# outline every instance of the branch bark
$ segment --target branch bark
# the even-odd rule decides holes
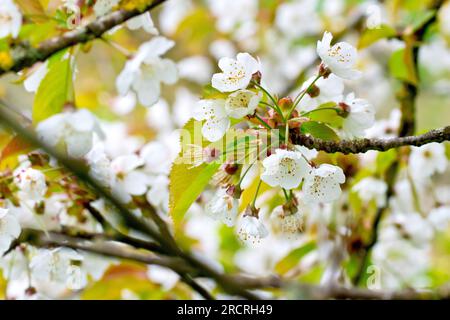
[[[304,284],[286,281],[276,276],[271,276],[259,278],[254,278],[246,276],[237,276],[236,280],[240,282],[242,286],[250,289],[273,288],[283,288],[289,290],[293,294],[298,297],[310,299],[345,299],[368,300],[422,300],[437,299],[446,300],[450,299],[450,287],[442,287],[434,291],[428,290],[414,291],[416,290],[392,291],[387,291],[373,290],[358,288],[351,288],[340,286],[328,286]]]
[[[443,128],[432,130],[424,134],[416,136],[409,136],[387,139],[362,139],[333,141],[326,141],[302,134],[298,131],[292,131],[291,139],[294,144],[301,145],[311,149],[315,149],[329,153],[334,153],[339,152],[345,154],[351,154],[364,153],[370,150],[383,151],[404,146],[420,146],[434,142],[439,142],[450,141],[450,126],[448,126]]]
[[[12,48],[11,53],[13,64],[8,68],[0,68],[0,76],[11,71],[17,72],[38,62],[47,60],[50,56],[59,51],[73,46],[78,44],[85,43],[100,37],[106,32],[130,19],[154,8],[167,0],[154,0],[148,1],[148,5],[142,10],[137,9],[131,10],[119,10],[109,14],[94,21],[81,28],[71,31],[66,32],[60,36],[57,36],[41,43],[36,47],[31,46],[28,42],[22,42],[17,44]]]

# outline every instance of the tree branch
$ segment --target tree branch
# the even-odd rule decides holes
[[[424,134],[416,136],[409,136],[387,139],[362,139],[333,141],[326,141],[302,134],[298,130],[292,131],[291,138],[292,142],[297,145],[301,145],[311,149],[315,149],[320,151],[324,151],[328,153],[333,153],[340,152],[344,154],[351,154],[364,153],[370,150],[383,151],[404,146],[420,146],[434,142],[439,142],[450,141],[450,125],[444,128],[432,130]]]
[[[21,243],[26,242],[36,246],[45,247],[60,246],[93,253],[109,257],[119,258],[147,264],[152,264],[161,266],[172,269],[176,272],[186,273],[187,272],[194,272],[191,266],[187,265],[182,259],[170,257],[161,256],[151,253],[147,253],[136,250],[127,245],[111,242],[100,241],[93,239],[91,241],[80,237],[73,237],[62,233],[49,231],[47,232],[31,229],[23,229],[22,234],[18,241]]]
[[[131,10],[119,10],[99,18],[88,24],[75,30],[66,32],[59,36],[52,38],[41,43],[37,47],[33,47],[27,42],[22,42],[15,45],[11,50],[11,55],[14,63],[8,68],[0,68],[0,76],[8,72],[14,71],[17,72],[38,62],[47,60],[50,56],[59,51],[73,46],[78,44],[85,43],[100,37],[106,32],[130,19],[156,7],[167,0],[154,0],[148,1],[148,5],[142,10],[137,9]]]
[[[284,280],[276,276],[271,276],[259,278],[255,278],[246,276],[237,276],[236,280],[240,282],[244,288],[252,289],[273,288],[290,290],[290,292],[299,297],[310,299],[342,299],[397,300],[420,300],[437,299],[446,300],[450,299],[450,288],[444,287],[438,289],[434,291],[428,290],[414,291],[416,290],[390,291],[371,290],[359,288],[349,288],[341,286],[328,286],[304,284]]]

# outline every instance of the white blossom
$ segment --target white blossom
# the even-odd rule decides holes
[[[87,283],[87,276],[80,266],[85,258],[74,250],[65,248],[57,248],[52,250],[42,249],[32,258],[30,263],[31,273],[33,280],[42,286],[54,285],[62,288],[66,288],[72,290],[78,290],[84,287]]]
[[[256,93],[252,91],[248,90],[239,90],[229,95],[225,102],[225,109],[228,115],[233,118],[239,119],[244,117],[248,115],[252,115],[255,111],[262,97],[260,93]]]
[[[363,179],[353,186],[352,190],[357,193],[360,198],[367,203],[374,199],[378,207],[382,207],[385,205],[386,201],[387,184],[382,180],[371,177],[368,177]]]
[[[236,60],[231,58],[221,58],[218,63],[219,67],[222,71],[222,73],[217,73],[212,76],[212,86],[222,92],[230,92],[247,88],[252,78],[253,74],[260,70],[260,63],[248,53],[238,53]]]
[[[154,25],[153,21],[149,12],[145,12],[147,13],[142,14],[131,19],[126,22],[127,27],[131,30],[137,30],[141,28],[148,33],[152,35],[158,35],[159,33],[157,29]]]
[[[365,130],[371,128],[375,122],[375,112],[373,107],[370,103],[363,99],[355,98],[354,94],[352,93],[346,97],[346,99],[344,103],[347,113],[344,119],[342,127],[344,135],[349,138],[358,137],[365,137]]]
[[[317,42],[317,52],[325,65],[327,67],[336,75],[344,79],[353,80],[361,76],[361,72],[354,69],[357,61],[357,50],[349,44],[345,42],[340,42],[332,46],[331,43],[333,36],[330,32],[325,32],[322,40]]]
[[[205,209],[206,213],[215,219],[221,221],[228,226],[233,226],[235,223],[238,215],[239,205],[239,201],[226,193],[226,189],[220,188],[213,197],[207,204]]]
[[[45,195],[47,191],[47,187],[46,183],[45,176],[41,171],[30,168],[20,169],[14,173],[15,177],[14,180],[16,184],[20,190],[21,198],[24,200],[28,200],[39,201],[43,200]]]
[[[345,176],[341,168],[339,167],[327,164],[322,164],[317,168],[313,168],[307,176],[302,189],[304,194],[304,200],[308,203],[326,203],[334,201],[338,199],[341,193],[340,183],[341,184],[345,182]]]
[[[174,42],[163,37],[156,37],[151,40],[141,45],[136,55],[130,60],[126,64],[123,70],[116,79],[116,86],[118,91],[121,95],[125,95],[132,90],[137,94],[139,102],[143,105],[149,107],[156,103],[160,97],[161,83],[170,84],[174,84],[178,78],[178,72],[175,64],[172,60],[160,58],[164,54],[174,46]]]
[[[9,213],[9,209],[0,208],[0,256],[4,254],[9,248],[12,241],[16,239],[20,235],[21,231],[21,227],[17,219],[13,214]]]
[[[437,143],[432,143],[419,147],[412,147],[412,151],[409,160],[409,169],[413,177],[417,182],[421,182],[429,178],[436,173],[443,173],[446,169],[448,165],[448,160],[446,156],[445,149],[444,145]]]
[[[262,239],[269,235],[268,231],[261,220],[257,217],[249,215],[245,215],[239,220],[238,233],[239,237],[243,242],[258,243]]]
[[[289,237],[297,234],[302,231],[303,227],[303,217],[300,211],[293,213],[285,211],[282,206],[278,206],[272,211],[270,219],[274,230],[278,231],[285,235]]]
[[[18,36],[22,23],[22,15],[17,7],[12,0],[2,0],[0,7],[0,39],[6,37],[10,34],[14,39]]]
[[[281,149],[277,149],[275,153],[264,159],[262,163],[264,168],[264,171],[260,178],[272,187],[279,186],[286,189],[293,189],[297,187],[309,172],[310,166],[300,152],[290,151]]]
[[[132,200],[130,195],[138,196],[145,194],[148,188],[149,180],[146,174],[136,169],[144,165],[144,161],[136,155],[132,154],[133,155],[126,155],[120,156],[114,159],[111,164],[112,171],[115,175],[115,179],[112,185],[113,194],[119,197],[123,202],[127,203]]]
[[[209,141],[213,142],[217,141],[223,137],[230,126],[230,121],[225,108],[225,100],[221,99],[212,99],[210,100],[200,100],[197,104],[194,110],[193,116],[195,120],[200,121],[204,121],[202,129],[202,135]]]
[[[82,157],[92,149],[94,132],[95,132],[102,138],[103,134],[94,116],[87,109],[80,109],[72,113],[70,112],[57,114],[39,123],[36,129],[40,139],[49,145],[55,147],[61,144],[63,144],[69,156],[76,158]]]

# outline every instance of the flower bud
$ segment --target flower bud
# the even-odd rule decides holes
[[[281,98],[278,102],[278,104],[282,111],[287,111],[291,110],[291,109],[293,105],[293,101],[291,97],[283,97],[285,98]]]
[[[314,85],[312,85],[312,86],[308,88],[307,93],[311,98],[314,98],[319,96],[320,94],[320,88],[318,86]]]

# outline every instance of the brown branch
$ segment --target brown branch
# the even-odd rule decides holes
[[[450,125],[444,128],[432,130],[424,134],[416,136],[409,136],[387,139],[358,139],[352,140],[326,141],[302,134],[298,130],[291,133],[291,139],[294,144],[304,146],[311,149],[315,149],[320,151],[324,151],[328,153],[334,153],[339,152],[345,154],[351,154],[364,153],[370,150],[383,151],[404,146],[420,146],[434,142],[439,142],[450,141]]]
[[[79,237],[74,237],[58,232],[54,232],[50,231],[46,232],[32,229],[23,229],[20,237],[18,241],[22,243],[26,242],[36,246],[45,247],[60,246],[93,253],[109,257],[119,258],[147,264],[157,265],[172,269],[176,272],[186,273],[187,272],[192,273],[196,271],[194,270],[180,258],[163,256],[137,250],[127,245],[106,241],[99,241],[94,238],[90,240]]]
[[[259,278],[255,278],[246,276],[236,276],[236,280],[240,282],[243,287],[250,289],[261,289],[266,288],[286,289],[296,296],[309,299],[342,299],[377,300],[420,300],[437,299],[446,300],[450,299],[450,288],[444,287],[434,290],[425,290],[417,291],[413,290],[393,291],[372,290],[359,288],[350,288],[339,286],[327,286],[304,284],[290,281],[286,281],[276,276],[271,276]]]
[[[124,10],[119,10],[98,19],[97,20],[75,30],[66,32],[59,36],[52,38],[41,43],[36,47],[31,46],[28,42],[22,42],[17,44],[12,48],[11,53],[13,64],[8,68],[0,68],[0,75],[13,71],[17,72],[38,62],[47,60],[50,56],[59,51],[73,46],[79,44],[85,43],[100,37],[106,32],[130,19],[156,7],[167,0],[154,0],[148,1],[148,5],[144,9]]]

